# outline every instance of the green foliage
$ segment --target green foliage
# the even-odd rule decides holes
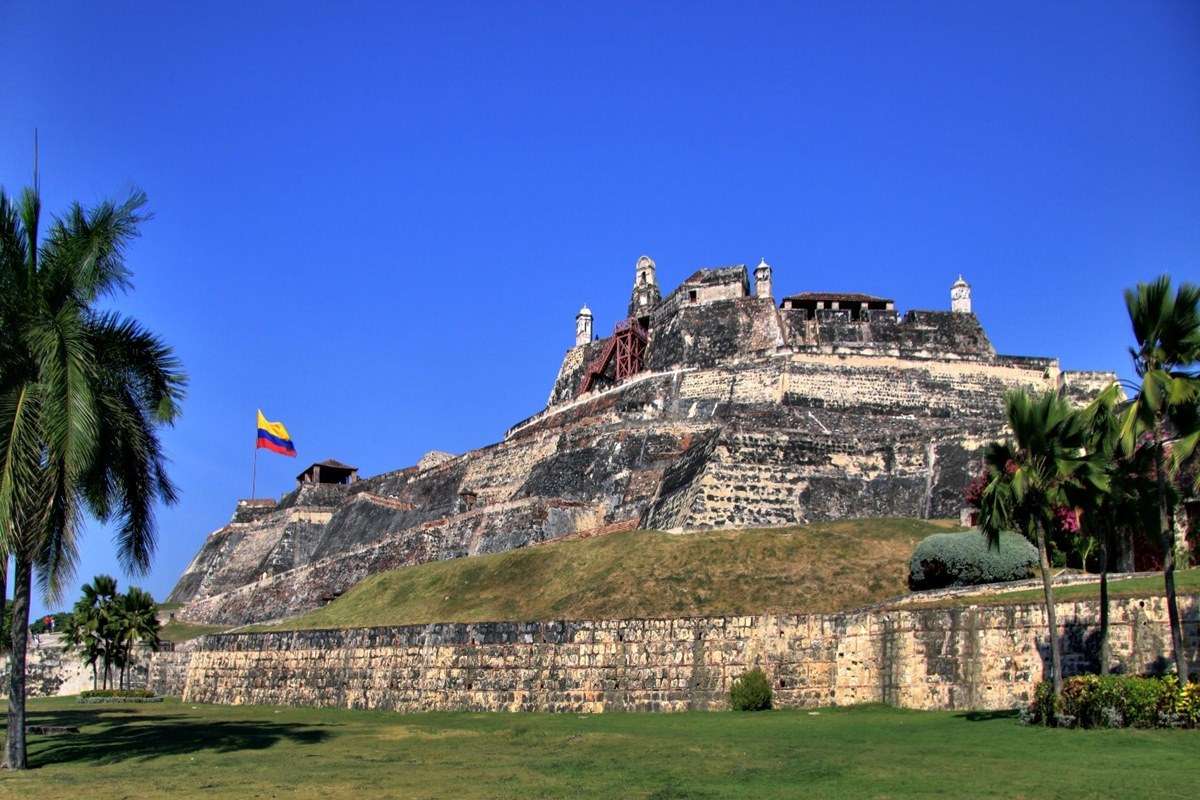
[[[996,545],[990,546],[987,537],[977,530],[956,533],[938,533],[925,538],[916,546],[909,563],[909,586],[914,590],[936,589],[952,586],[968,586],[1026,579],[1034,575],[1038,559],[1037,549],[1021,535],[1006,531],[997,535]]]
[[[80,655],[83,661],[92,668],[94,677],[107,690],[113,667],[117,669],[119,682],[123,684],[126,670],[131,661],[134,647],[143,642],[156,651],[160,645],[160,628],[155,600],[139,587],[131,587],[126,594],[119,593],[116,579],[106,575],[99,575],[82,587],[82,596],[76,603],[63,628],[68,646]]]
[[[157,501],[174,502],[178,496],[168,474],[158,430],[176,419],[187,381],[171,349],[135,321],[109,309],[115,296],[129,289],[131,276],[123,253],[144,220],[145,195],[135,190],[123,204],[103,202],[88,210],[75,203],[51,222],[44,238],[40,232],[41,207],[37,183],[14,200],[0,189],[0,551],[14,559],[14,596],[28,609],[35,571],[44,599],[56,601],[75,568],[82,525],[87,514],[114,525],[118,561],[128,573],[148,571],[155,537],[154,511]],[[9,725],[20,729],[25,719],[25,675],[16,675],[9,693]],[[24,735],[6,742],[8,767],[23,770],[26,759]],[[16,620],[10,646],[16,651],[26,647],[28,618]]]
[[[153,691],[145,689],[104,689],[100,690],[90,690],[81,692],[79,697],[83,699],[98,698],[149,698],[157,696]]]
[[[1169,422],[1176,435],[1171,451],[1171,466],[1174,472],[1194,452],[1200,440],[1200,415],[1197,410],[1200,397],[1200,378],[1194,368],[1200,360],[1200,286],[1184,282],[1175,290],[1166,275],[1148,283],[1141,283],[1124,293],[1137,347],[1131,349],[1135,368],[1141,380],[1126,414],[1120,440],[1128,454],[1138,447],[1142,434],[1150,433],[1156,443],[1162,440],[1164,422]],[[1200,490],[1200,473],[1193,487]]]
[[[1200,684],[1190,683],[1181,685],[1176,677],[1152,678],[1121,675],[1098,676],[1086,675],[1069,678],[1065,682],[1061,698],[1055,699],[1052,685],[1048,682],[1039,683],[1035,691],[1035,698],[1028,712],[1030,721],[1041,725],[1088,728],[1111,727],[1200,727]]]
[[[735,680],[732,685],[730,695],[731,706],[734,710],[743,711],[752,711],[769,710],[772,706],[772,691],[769,680],[763,671],[756,667]]]
[[[31,633],[40,634],[50,633],[50,626],[47,621],[47,617],[54,619],[54,632],[61,632],[64,628],[71,616],[69,612],[58,612],[53,614],[40,617],[35,620],[30,624],[29,629]]]
[[[980,496],[980,528],[993,541],[1004,530],[1016,530],[1032,539],[1039,533],[1046,535],[1053,528],[1057,509],[1070,506],[1073,493],[1085,487],[1107,488],[1107,479],[1100,454],[1087,451],[1089,432],[1086,418],[1075,411],[1059,393],[1052,390],[1032,396],[1023,391],[1013,391],[1005,395],[1006,418],[1012,433],[1012,439],[990,443],[985,449],[984,463],[987,482]]]

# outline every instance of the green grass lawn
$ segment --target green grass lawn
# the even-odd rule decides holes
[[[492,555],[425,563],[370,576],[327,606],[276,626],[283,628],[317,628],[508,620],[644,618],[784,612],[825,612],[857,607],[906,593],[907,562],[916,543],[930,533],[958,529],[954,522],[905,519],[842,520],[782,530],[711,531],[675,535],[649,531],[635,531],[582,540],[551,543]]]
[[[81,734],[32,738],[30,772],[0,774],[0,797],[77,800],[81,798],[355,798],[728,798],[1053,798],[1096,797],[1151,798],[1191,796],[1200,777],[1200,733],[1185,731],[1068,731],[1024,727],[1009,714],[903,711],[879,706],[806,712],[571,715],[445,713],[410,715],[379,712],[179,704],[78,706],[70,698],[33,701],[32,723],[79,725]]]
[[[992,594],[970,595],[914,603],[905,607],[959,607],[972,604],[993,605],[1016,603],[1043,603],[1043,590],[1038,588]],[[1163,577],[1159,575],[1110,581],[1110,598],[1160,596],[1164,594]],[[1055,587],[1054,594],[1056,602],[1087,600],[1100,601],[1100,590],[1098,581],[1093,583]],[[1200,594],[1200,567],[1176,571],[1176,595],[1187,595]]]

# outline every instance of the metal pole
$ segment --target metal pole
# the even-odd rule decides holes
[[[255,499],[256,472],[257,452],[258,448],[257,443],[257,437],[256,437],[253,460],[252,463],[252,490],[250,499]]]

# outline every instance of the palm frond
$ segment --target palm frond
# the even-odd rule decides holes
[[[131,275],[124,261],[125,251],[130,241],[138,236],[138,226],[149,218],[142,210],[146,203],[146,194],[135,190],[126,201],[119,205],[104,201],[93,209],[85,210],[78,204],[73,205],[65,216],[53,222],[41,252],[42,268],[58,302],[71,298],[83,306],[89,305],[100,296],[116,294],[129,288]]]

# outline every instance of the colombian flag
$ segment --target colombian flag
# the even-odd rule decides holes
[[[297,452],[286,428],[282,423],[268,421],[259,409],[257,415],[257,433],[256,448],[264,448],[286,456],[295,457]]]

